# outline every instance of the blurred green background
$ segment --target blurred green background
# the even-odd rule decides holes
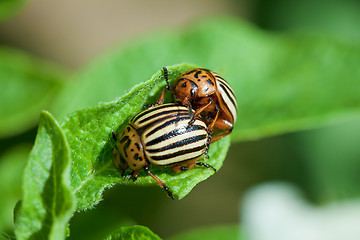
[[[98,239],[122,224],[128,225],[133,223],[144,225],[160,236],[166,238],[181,232],[201,226],[235,224],[239,222],[238,205],[247,190],[259,183],[275,180],[282,180],[293,183],[303,190],[308,200],[318,205],[350,198],[359,197],[360,168],[360,118],[355,116],[342,121],[314,129],[297,132],[246,142],[232,143],[228,156],[221,171],[199,185],[186,197],[180,201],[171,201],[165,198],[162,190],[157,187],[147,187],[117,186],[105,192],[104,199],[95,210],[76,214],[71,221],[71,239]],[[68,1],[49,1],[33,0],[26,3],[17,14],[0,23],[0,44],[17,48],[30,53],[39,58],[53,62],[57,72],[59,64],[68,75],[86,65],[89,61],[114,44],[125,43],[132,37],[160,29],[176,27],[206,16],[229,15],[246,20],[267,31],[279,33],[296,32],[334,38],[346,44],[360,46],[360,1],[350,0],[299,0],[249,1],[222,0],[146,1],[115,0],[103,1],[86,0]],[[21,196],[21,174],[28,153],[36,135],[36,119],[20,126],[0,139],[0,231],[12,236],[12,207]],[[49,96],[39,105],[46,108],[55,96],[49,85]],[[0,89],[0,95],[9,94],[5,92],[6,86]],[[8,103],[1,102],[0,107],[5,109]],[[0,79],[0,86],[5,83],[4,79]],[[60,79],[55,85],[62,84]],[[338,97],[334,91],[334,98]],[[11,94],[19,94],[15,91]]]

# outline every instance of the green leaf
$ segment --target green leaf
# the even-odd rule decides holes
[[[146,227],[137,225],[129,227],[122,227],[117,231],[110,234],[105,240],[160,240],[160,238]]]
[[[21,178],[25,165],[27,159],[30,151],[30,146],[26,145],[20,145],[12,148],[2,155],[0,159],[0,191],[1,195],[0,202],[0,233],[9,230],[13,229],[13,209],[16,203],[21,197]]]
[[[65,239],[66,226],[74,211],[74,199],[70,185],[70,170],[71,162],[69,146],[63,132],[53,117],[47,112],[42,112],[37,137],[32,151],[23,175],[23,198],[20,208],[17,212],[15,220],[15,232],[17,239]]]
[[[239,225],[226,225],[220,226],[222,225],[218,226],[209,226],[203,227],[196,229],[190,230],[186,232],[182,233],[170,238],[169,240],[200,240],[204,239],[209,240],[221,240],[236,239],[240,240],[243,239],[240,234],[240,229]]]
[[[143,106],[155,102],[166,83],[163,77],[162,71],[158,71],[151,79],[136,86],[123,96],[112,102],[106,103],[100,103],[95,107],[82,110],[73,113],[66,117],[61,125],[67,137],[71,150],[73,162],[71,175],[72,177],[72,187],[75,191],[78,201],[77,209],[80,210],[95,206],[102,198],[102,193],[105,189],[116,183],[130,184],[134,181],[122,177],[112,164],[111,153],[115,143],[111,136],[112,130],[121,132],[128,123],[130,118],[137,113],[143,110]],[[168,168],[152,167],[151,171],[167,184],[173,193],[180,199],[186,196],[196,184],[214,174],[214,170],[198,167],[185,172],[177,173]],[[209,153],[210,158],[208,163],[220,170],[230,144],[229,138],[225,138],[211,145]],[[168,67],[169,75],[169,81],[174,82],[179,74],[187,70],[196,67],[192,65],[182,64]],[[154,180],[144,172],[141,172],[139,177],[133,184],[157,184]]]
[[[297,130],[310,128],[333,122],[342,121],[360,113],[360,89],[359,85],[360,73],[360,47],[356,45],[347,45],[330,38],[289,34],[278,35],[262,31],[244,22],[229,18],[212,18],[196,22],[184,28],[175,28],[169,31],[147,35],[125,47],[115,48],[109,53],[96,61],[81,73],[73,77],[73,84],[66,87],[54,107],[57,116],[62,116],[75,110],[94,104],[99,101],[109,101],[122,94],[130,87],[143,81],[151,73],[166,65],[184,62],[188,62],[214,70],[227,79],[236,93],[238,104],[238,119],[231,137],[235,141],[255,139]]]
[[[1,0],[0,3],[0,20],[3,20],[10,17],[18,12],[25,2],[28,2],[25,0]]]
[[[14,135],[35,126],[38,120],[39,112],[43,109],[48,107],[55,93],[59,90],[61,77],[59,68],[30,56],[20,51],[13,49],[4,47],[0,47],[0,102],[3,103],[0,109],[0,137],[4,137]]]

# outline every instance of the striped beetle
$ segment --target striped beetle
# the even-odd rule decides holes
[[[193,112],[189,109],[194,109],[196,110],[191,119],[189,125],[193,124],[197,116],[201,114],[204,118],[208,126],[208,130],[211,134],[215,128],[216,130],[216,135],[212,137],[211,142],[212,143],[231,133],[237,116],[237,105],[234,92],[224,78],[217,74],[207,69],[198,68],[187,71],[178,77],[173,88],[168,81],[168,72],[166,67],[163,67],[164,75],[167,84],[166,88],[170,90],[175,97],[175,100],[185,106],[188,106],[190,114]],[[165,87],[157,103],[160,104],[164,101]]]
[[[185,171],[197,166],[202,166],[216,170],[215,168],[208,164],[197,161],[207,153],[210,142],[210,134],[208,133],[206,124],[201,120],[196,118],[191,126],[187,125],[191,118],[187,107],[170,103],[152,107],[134,116],[121,134],[116,136],[114,132],[111,132],[116,144],[112,152],[112,158],[114,166],[124,175],[126,169],[130,168],[133,171],[128,176],[136,180],[141,169],[143,169],[167,192],[170,197],[174,198],[171,192],[164,182],[149,171],[149,164],[164,167],[170,167],[175,171]]]

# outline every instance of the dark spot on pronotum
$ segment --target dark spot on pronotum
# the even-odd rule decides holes
[[[142,157],[139,157],[139,161],[142,161],[143,160]]]
[[[205,75],[200,76],[203,78],[207,78],[209,76]]]
[[[201,72],[202,71],[197,71],[194,75],[195,78],[198,78],[198,76]]]
[[[137,153],[134,155],[134,159],[137,160],[139,159],[139,154]]]
[[[136,164],[133,164],[134,167],[136,167]]]
[[[133,149],[129,150],[132,152],[135,150]]]
[[[202,80],[198,79],[198,83],[199,82]]]
[[[196,71],[197,71],[197,69],[193,69],[188,71],[183,75],[187,75],[192,73]]]
[[[214,85],[214,83],[210,80],[208,78],[207,82],[212,85]]]
[[[186,82],[185,82],[180,86],[182,87],[186,87]]]
[[[135,134],[133,134],[132,137],[135,137]]]
[[[206,92],[210,89],[208,88],[206,88],[205,91]]]
[[[135,143],[135,145],[140,152],[140,147],[138,143]]]
[[[127,127],[127,131],[129,132],[131,130],[130,127]]]
[[[190,80],[190,84],[191,84],[193,88],[197,88],[197,86],[195,82],[191,81]]]

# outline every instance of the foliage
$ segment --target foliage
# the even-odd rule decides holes
[[[15,213],[15,232],[18,239],[64,239],[65,237],[67,223],[73,214],[75,199],[71,190],[70,183],[70,171],[71,161],[69,145],[61,128],[48,112],[43,112],[41,116],[37,138],[24,172],[23,185],[23,198]]]
[[[36,124],[37,114],[45,107],[58,118],[59,124],[48,111],[41,114],[37,138],[24,172],[23,181],[23,197],[16,210],[16,235],[18,239],[64,239],[68,233],[68,223],[75,211],[87,210],[95,207],[102,198],[103,191],[117,183],[140,185],[157,183],[143,172],[136,182],[121,177],[112,165],[110,153],[115,143],[111,137],[111,131],[121,132],[130,118],[141,110],[143,106],[156,100],[165,82],[160,70],[162,66],[169,65],[169,79],[173,83],[177,76],[188,69],[198,66],[209,68],[224,76],[232,86],[237,96],[239,117],[231,137],[233,142],[266,137],[309,128],[343,120],[359,115],[360,103],[358,81],[360,77],[360,48],[333,39],[295,34],[278,35],[262,31],[244,22],[228,18],[218,19],[214,18],[195,23],[183,29],[176,29],[159,34],[147,36],[124,47],[115,48],[80,72],[75,74],[62,86],[60,81],[64,76],[58,68],[26,54],[12,49],[0,48],[0,76],[3,86],[0,100],[7,103],[6,107],[1,108],[0,133],[2,137],[23,132]],[[213,174],[211,169],[197,168],[181,173],[153,166],[150,170],[167,183],[175,195],[180,199],[184,197],[199,183]],[[211,146],[209,163],[220,170],[226,155],[231,139],[227,137]],[[106,239],[122,239],[126,236],[142,236],[146,239],[160,239],[144,226],[123,227]],[[196,235],[205,236],[205,232],[190,233],[188,239],[199,239]],[[219,231],[221,235],[234,234],[233,228]],[[194,64],[176,64],[189,61]]]

